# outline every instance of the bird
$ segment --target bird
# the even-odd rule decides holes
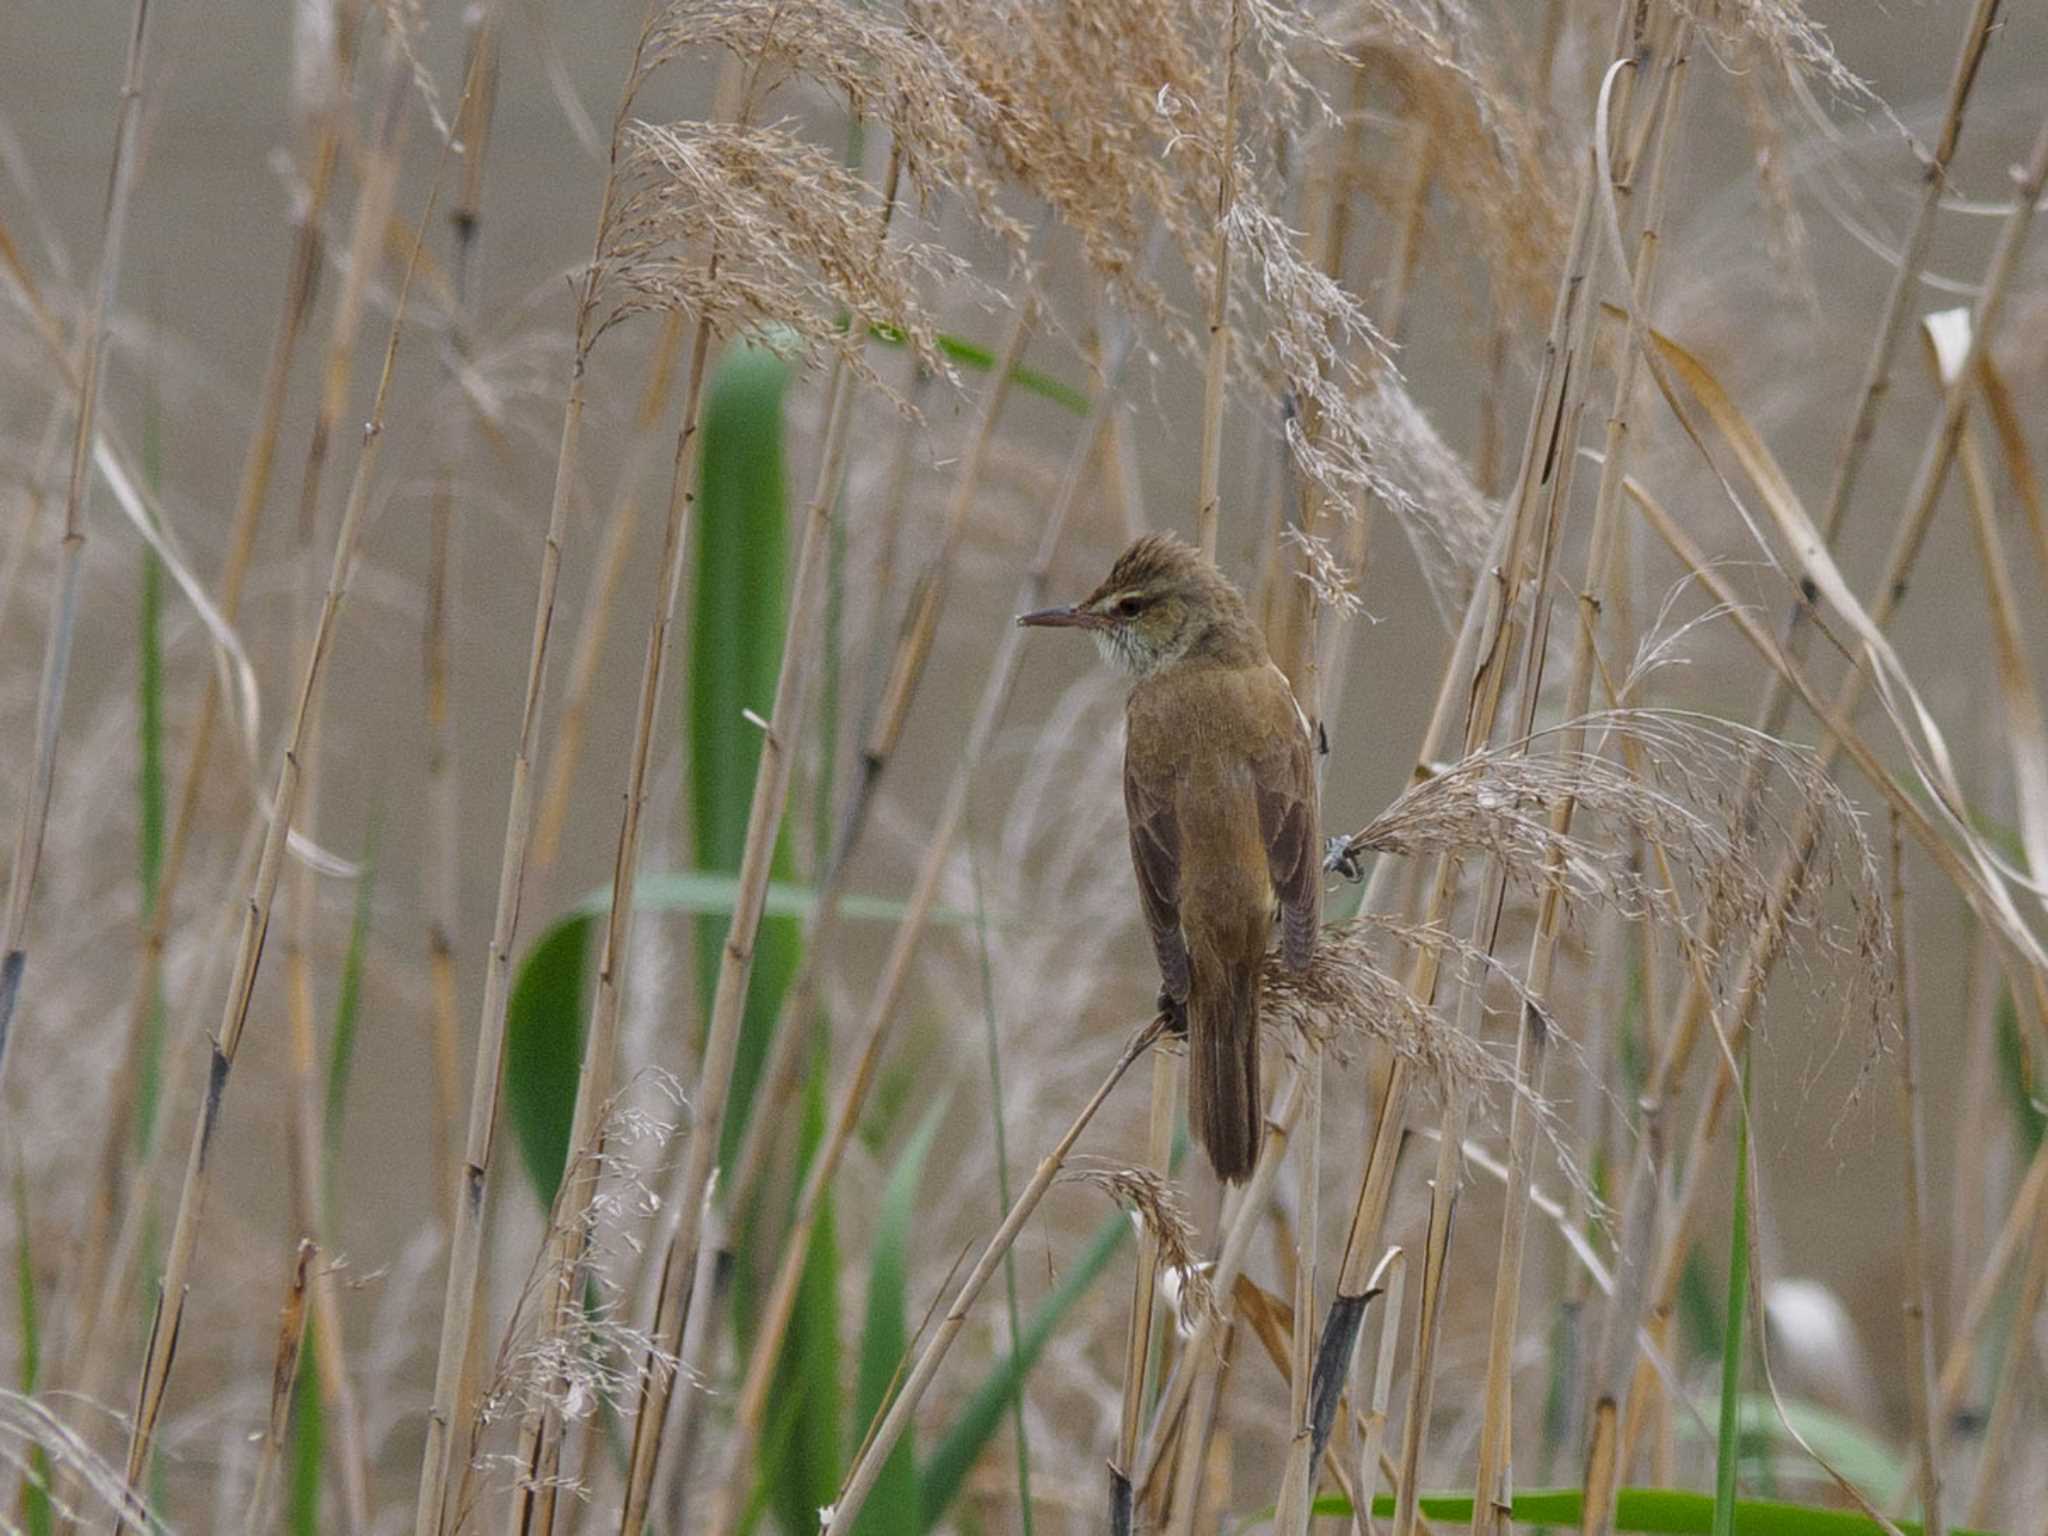
[[[1277,924],[1281,960],[1294,972],[1307,969],[1318,937],[1321,900],[1316,735],[1237,589],[1206,554],[1171,533],[1151,533],[1126,547],[1100,585],[1078,603],[1021,614],[1020,626],[1077,628],[1092,634],[1104,659],[1134,679],[1127,699],[1123,782],[1130,850],[1140,901],[1161,978],[1159,1008],[1187,1038],[1190,1128],[1221,1180],[1241,1184],[1256,1165],[1264,1129],[1259,1030],[1261,973]]]

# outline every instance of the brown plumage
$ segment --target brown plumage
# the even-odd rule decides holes
[[[1133,866],[1162,981],[1162,1005],[1182,1013],[1188,1033],[1190,1122],[1219,1176],[1234,1182],[1250,1176],[1262,1140],[1263,1108],[1259,1078],[1259,970],[1278,919],[1282,957],[1291,970],[1306,967],[1317,937],[1321,895],[1317,849],[1320,822],[1311,730],[1236,590],[1207,557],[1171,535],[1148,535],[1127,548],[1100,586],[1079,604],[1023,615],[1020,624],[1088,628],[1108,659],[1136,676],[1128,703],[1124,784]]]

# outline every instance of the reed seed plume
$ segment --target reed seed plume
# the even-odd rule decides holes
[[[995,177],[984,164],[984,147],[994,133],[997,108],[918,20],[914,7],[901,22],[883,8],[842,3],[838,0],[678,0],[665,8],[650,33],[646,56],[650,69],[677,56],[721,47],[754,68],[757,93],[765,99],[782,81],[797,77],[836,96],[853,118],[886,129],[902,149],[906,180],[927,208],[946,193],[958,193],[988,230],[1021,247],[1024,227],[1000,205]]]
[[[950,375],[953,368],[938,349],[928,287],[955,281],[967,270],[961,258],[932,242],[874,240],[882,203],[866,180],[784,128],[693,123],[659,125],[635,122],[627,127],[621,196],[606,239],[600,271],[610,300],[598,333],[637,312],[679,310],[725,334],[748,331],[773,344],[782,338],[807,350],[836,349],[867,376],[879,380],[840,321],[842,306],[873,328],[900,330],[929,369]]]
[[[1061,1182],[1084,1184],[1102,1191],[1132,1216],[1158,1245],[1161,1265],[1172,1273],[1182,1306],[1189,1316],[1215,1311],[1218,1302],[1205,1272],[1205,1261],[1199,1257],[1199,1239],[1179,1191],[1155,1170],[1113,1164],[1100,1159],[1083,1157],[1070,1160],[1061,1174]]]

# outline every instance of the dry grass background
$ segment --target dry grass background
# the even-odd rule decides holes
[[[369,1530],[632,1526],[725,1532],[787,1511],[746,1507],[786,1384],[688,1298],[747,969],[666,910],[610,927],[580,1087],[571,1175],[549,1219],[485,1093],[513,962],[588,890],[693,865],[687,680],[723,663],[691,638],[700,383],[733,336],[768,332],[805,359],[789,395],[789,644],[780,684],[749,703],[770,727],[739,886],[759,897],[786,799],[795,880],[909,903],[811,933],[804,981],[830,1034],[819,1090],[835,1166],[802,1188],[790,1108],[756,1116],[765,1205],[831,1215],[850,1378],[888,1172],[929,1104],[943,1110],[911,1232],[904,1406],[925,1450],[1008,1346],[1005,1293],[1027,1314],[1057,1288],[1115,1200],[1150,1217],[1061,1325],[945,1520],[960,1529],[1101,1529],[1118,1466],[1157,1529],[1305,1528],[1305,1364],[1391,1244],[1407,1255],[1395,1307],[1368,1307],[1320,1488],[1356,1487],[1361,1438],[1382,1435],[1390,1489],[1599,1483],[1610,1407],[1624,1482],[1711,1488],[1734,1144],[1722,1059],[1751,1063],[1756,1267],[1776,1391],[1869,1490],[1938,1441],[1946,1522],[2048,1531],[2048,1205],[2034,1067],[2048,1043],[2039,871],[2048,852],[2048,735],[2040,726],[2048,524],[2032,469],[2048,349],[2048,256],[2013,199],[2040,179],[2045,5],[1556,0],[1011,0],[985,5],[698,0],[639,6],[28,2],[0,24],[0,825],[14,829],[7,944],[26,960],[1,1048],[0,1231],[22,1277],[0,1343],[8,1528],[113,1521]],[[1063,1177],[1044,1165],[1153,998],[1123,850],[1116,687],[1068,648],[1017,649],[1019,595],[1078,592],[1145,525],[1209,538],[1331,736],[1323,805],[1364,889],[1336,883],[1320,969],[1270,1000],[1271,1167],[1227,1202],[1194,1156],[1162,1182],[1172,1071],[1141,1064],[1103,1102]],[[328,1444],[295,1489],[275,1318],[312,1320]],[[365,893],[356,1067],[328,1169],[320,1078]],[[1760,1411],[1744,1490],[1841,1505],[1850,1497]],[[1164,1252],[1175,1319],[1158,1327],[1165,1415],[1130,1370],[1133,1282]],[[1961,376],[1936,378],[1920,318],[1972,306],[1982,322]],[[210,737],[167,907],[147,903],[179,797],[197,739]],[[1066,405],[947,353],[954,336],[1067,384]],[[908,699],[869,800],[856,791],[870,721]],[[739,1255],[761,1301],[793,1247],[765,1239]],[[1841,448],[1864,398],[1877,414],[1852,483]],[[823,1486],[865,1476],[854,1422]],[[160,983],[166,1054],[137,1051]],[[610,1307],[586,1318],[576,1279],[595,1270]],[[182,1323],[150,1333],[163,1271]],[[1669,1095],[1643,1138],[1645,1078]]]

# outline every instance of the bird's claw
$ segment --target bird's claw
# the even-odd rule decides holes
[[[1156,1004],[1158,1012],[1166,1017],[1166,1032],[1178,1038],[1185,1038],[1188,1032],[1185,999],[1176,999],[1163,988],[1158,992]]]
[[[1352,847],[1348,838],[1341,836],[1332,836],[1326,839],[1326,849],[1323,867],[1325,871],[1339,876],[1348,882],[1357,883],[1364,879],[1364,870],[1358,854]]]

